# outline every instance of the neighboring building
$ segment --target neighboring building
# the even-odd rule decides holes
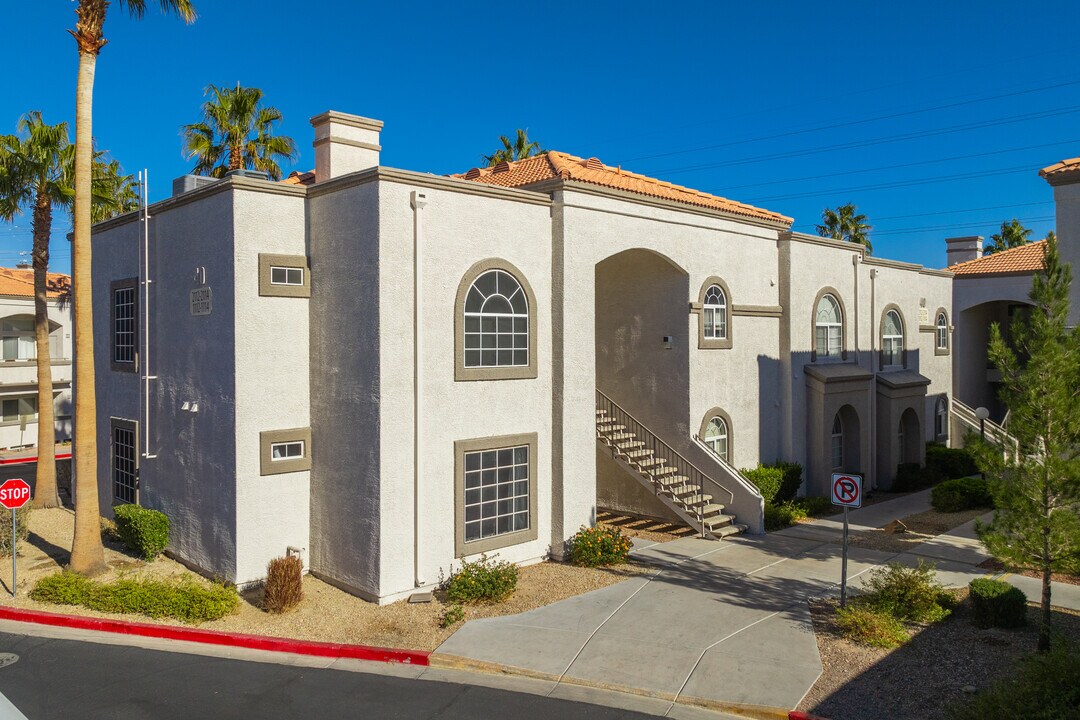
[[[605,507],[678,518],[711,535],[762,531],[762,499],[734,468],[782,459],[804,464],[806,494],[825,494],[833,471],[864,472],[868,486],[889,487],[901,462],[921,462],[926,440],[947,440],[933,413],[951,389],[952,273],[865,256],[863,247],[792,232],[790,217],[557,152],[446,178],[379,166],[379,121],[332,112],[315,117],[316,170],[277,183],[236,176],[156,203],[145,226],[134,213],[97,225],[92,236],[101,505],[133,501],[163,510],[173,519],[172,553],[204,571],[242,584],[263,578],[267,561],[294,549],[317,576],[369,599],[388,602],[438,582],[458,559],[488,552],[518,563],[562,554],[565,540]],[[138,318],[131,331],[116,318]],[[141,277],[144,250],[150,277]]]
[[[21,268],[0,268],[0,334],[2,338],[3,361],[0,365],[0,403],[2,414],[0,422],[0,450],[37,446],[37,383],[33,270]],[[71,400],[72,358],[70,280],[67,275],[49,273],[48,278],[48,311],[50,323],[50,356],[52,371],[56,438],[57,442],[71,439]]]

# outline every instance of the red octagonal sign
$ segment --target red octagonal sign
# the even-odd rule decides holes
[[[23,479],[11,479],[4,482],[0,487],[0,505],[8,509],[17,509],[23,506],[30,500],[31,494],[30,486]]]

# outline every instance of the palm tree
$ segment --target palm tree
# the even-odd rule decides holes
[[[872,254],[873,249],[869,236],[872,226],[866,223],[867,217],[863,214],[857,214],[856,207],[853,203],[848,203],[835,209],[825,208],[822,213],[822,224],[816,226],[817,231],[820,236],[863,245],[866,249],[866,254]]]
[[[517,129],[515,140],[511,141],[507,136],[500,136],[499,140],[504,146],[491,155],[482,155],[483,160],[489,167],[494,166],[503,161],[515,161],[542,154],[545,152],[540,146],[538,142],[531,142],[528,137],[528,130]]]
[[[93,88],[97,57],[107,41],[103,35],[103,27],[110,4],[109,0],[77,0],[75,30],[70,31],[76,41],[79,55],[76,106],[76,145],[74,163],[74,198],[72,256],[74,342],[76,355],[75,372],[75,429],[74,456],[76,517],[70,567],[78,573],[94,574],[106,569],[100,531],[100,514],[97,483],[96,402],[94,379],[90,227],[92,219],[92,168],[93,164],[92,127]],[[177,14],[188,23],[194,20],[195,13],[191,0],[158,0],[163,12]],[[146,10],[147,0],[115,0],[134,17],[140,19]]]
[[[50,333],[47,302],[49,253],[53,208],[70,206],[73,193],[71,186],[71,157],[67,124],[47,125],[39,111],[32,111],[18,121],[17,135],[0,136],[0,219],[9,221],[22,211],[32,207],[32,248],[38,405],[37,450],[38,457],[33,508],[59,507],[54,449],[55,437],[52,374],[49,341]]]
[[[295,143],[289,136],[274,135],[274,125],[282,121],[282,114],[274,107],[261,105],[263,94],[259,88],[244,88],[238,83],[235,89],[221,88],[210,84],[203,93],[212,97],[203,104],[204,121],[182,126],[185,159],[197,158],[195,173],[220,178],[230,171],[241,169],[253,169],[267,172],[275,180],[281,180],[282,172],[277,162],[278,157],[292,161],[296,156]]]
[[[1032,231],[1021,224],[1019,220],[1015,218],[1010,222],[1002,222],[1000,232],[991,236],[991,242],[984,247],[984,255],[988,255],[1027,244]]]

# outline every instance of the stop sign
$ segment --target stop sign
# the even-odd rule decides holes
[[[30,486],[23,479],[11,479],[4,482],[0,487],[0,505],[8,509],[17,509],[21,507],[29,501],[31,494]]]

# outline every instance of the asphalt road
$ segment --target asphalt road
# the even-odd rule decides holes
[[[409,679],[364,673],[244,661],[104,644],[0,633],[0,653],[16,653],[18,661],[0,668],[0,692],[29,720],[51,720],[64,718],[124,720],[133,719],[176,720],[241,718],[259,720],[361,718],[365,720],[402,719],[594,720],[648,718],[652,716],[588,704],[468,685]],[[0,701],[0,720],[11,718]]]

